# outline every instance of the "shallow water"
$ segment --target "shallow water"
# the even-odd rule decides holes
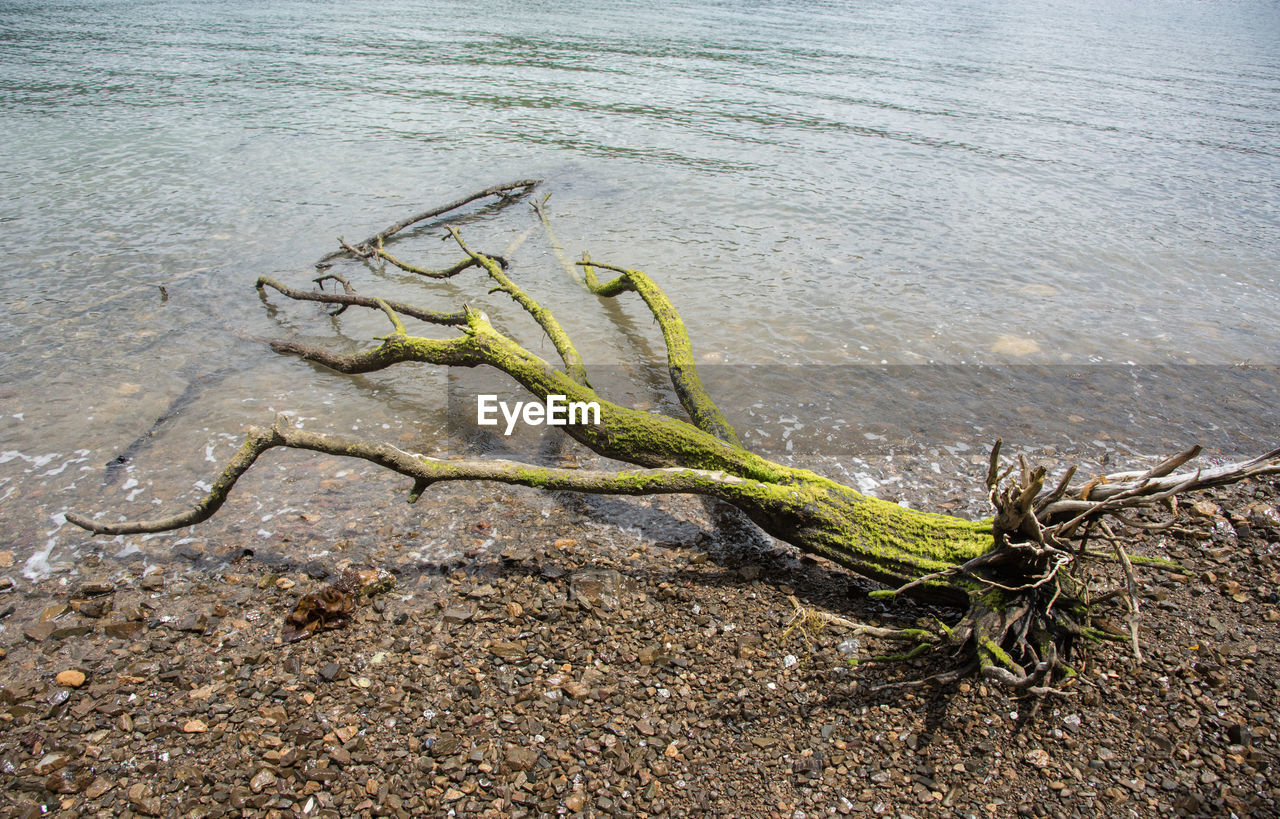
[[[361,238],[409,213],[508,178],[547,177],[556,229],[568,250],[653,272],[683,311],[724,410],[764,449],[880,490],[937,473],[957,487],[972,485],[972,461],[994,436],[1090,461],[1122,442],[1142,456],[1200,439],[1221,456],[1253,452],[1280,438],[1274,418],[1280,258],[1280,9],[1270,2],[954,3],[604,3],[0,3],[0,304],[0,516],[22,571],[72,564],[85,541],[59,524],[68,505],[139,513],[191,499],[248,426],[288,410],[317,428],[372,432],[421,451],[448,449],[450,377],[421,368],[343,380],[271,354],[256,338],[294,335],[352,350],[385,330],[381,318],[259,303],[251,283],[265,273],[306,285],[310,265],[342,235]],[[612,311],[581,295],[536,229],[513,256],[517,277],[555,311],[597,368],[656,358],[661,340],[635,303]],[[301,457],[277,458],[203,538],[276,534],[244,521],[313,498],[330,472]],[[449,309],[469,300],[537,347],[529,325],[474,277],[434,288],[347,265],[359,287]],[[497,252],[537,223],[523,205],[460,222],[474,244]],[[434,228],[401,243],[405,256],[438,265],[454,259]],[[659,373],[640,365],[628,401],[671,406]],[[351,520],[390,486],[379,479],[343,490]],[[986,414],[988,394],[1029,396]],[[973,367],[1011,365],[990,383]],[[127,452],[131,462],[108,473],[105,464]],[[1154,394],[1149,373],[1169,373]]]

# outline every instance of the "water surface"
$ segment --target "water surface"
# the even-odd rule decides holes
[[[783,456],[882,486],[901,464],[970,485],[972,461],[995,434],[1090,459],[1122,440],[1139,456],[1203,438],[1221,456],[1253,451],[1280,437],[1270,407],[1280,321],[1280,162],[1280,8],[1269,2],[784,3],[458,2],[417,3],[0,2],[0,304],[0,518],[26,571],[72,562],[84,540],[61,526],[68,505],[141,514],[191,499],[248,426],[288,410],[317,428],[371,432],[424,452],[447,446],[449,377],[422,367],[343,380],[271,354],[256,338],[294,335],[354,350],[386,330],[378,316],[349,313],[335,320],[306,307],[260,304],[251,283],[265,273],[306,285],[310,263],[343,236],[360,238],[411,212],[508,178],[545,176],[557,232],[568,249],[652,272],[681,307],[727,411]],[[670,406],[651,365],[661,341],[635,303],[612,312],[581,294],[535,228],[514,256],[514,273],[559,315],[595,367],[637,362],[635,400]],[[1067,376],[1081,367],[1174,367],[1176,385],[1154,402],[1133,398],[1144,370],[1070,419],[1018,426],[1016,410],[984,421],[956,391],[971,367],[1013,364]],[[280,536],[257,519],[315,497],[332,464],[281,455],[201,537]],[[533,328],[474,277],[434,288],[349,265],[359,288],[450,309],[470,300],[545,355]],[[477,246],[498,251],[538,222],[522,205],[462,223]],[[435,227],[405,240],[403,254],[434,265],[454,260]],[[377,481],[343,489],[340,527],[389,487]],[[806,451],[786,447],[781,429],[802,422],[816,435]],[[882,399],[848,412],[851,393]],[[997,380],[1006,392],[1045,378]],[[125,452],[131,462],[108,473],[104,465]],[[1053,407],[1053,389],[1025,403]]]

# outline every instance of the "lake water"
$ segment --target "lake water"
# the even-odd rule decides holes
[[[379,317],[260,302],[251,284],[267,273],[306,287],[311,263],[343,237],[364,237],[407,214],[510,178],[543,177],[556,230],[568,251],[652,272],[681,308],[723,408],[759,448],[921,504],[976,484],[982,450],[997,435],[1051,457],[1147,456],[1199,439],[1220,456],[1252,453],[1280,439],[1275,410],[1280,304],[1280,7],[1272,2],[710,2],[127,3],[123,2],[0,2],[0,458],[0,517],[19,573],[71,567],[90,542],[62,524],[68,506],[139,515],[191,501],[248,426],[289,410],[315,428],[364,431],[422,451],[449,450],[449,403],[458,379],[423,367],[342,379],[272,354],[255,338],[293,336],[354,350],[385,330]],[[475,245],[496,252],[533,228],[512,258],[517,279],[555,311],[594,366],[634,377],[627,401],[670,407],[655,361],[661,340],[635,302],[611,311],[583,293],[558,265],[528,208],[520,205],[460,222]],[[281,537],[267,519],[327,492],[331,521],[312,530],[317,542],[383,513],[396,531],[418,531],[402,504],[364,513],[399,484],[326,460],[274,457],[216,521],[183,538]],[[450,310],[469,300],[545,355],[531,326],[474,276],[433,288],[347,264],[360,289]],[[434,265],[455,260],[436,225],[396,244],[402,256]],[[175,540],[163,538],[90,547],[152,559]],[[942,476],[934,494],[909,488],[919,476]],[[461,503],[493,497],[461,490],[441,496]]]

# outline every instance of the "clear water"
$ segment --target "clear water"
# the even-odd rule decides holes
[[[308,308],[260,303],[251,284],[262,273],[307,283],[310,263],[344,237],[363,237],[408,213],[509,178],[546,177],[557,230],[567,249],[653,272],[680,306],[730,415],[778,444],[791,416],[820,432],[813,465],[884,478],[889,452],[931,471],[935,453],[976,452],[998,433],[1089,455],[1121,439],[1143,454],[1203,437],[1222,454],[1254,450],[1280,437],[1271,403],[1280,321],[1280,7],[1270,2],[1115,2],[791,3],[459,2],[408,3],[0,2],[0,461],[0,518],[22,570],[71,561],[84,540],[62,528],[58,514],[70,505],[139,514],[191,499],[246,426],[288,409],[318,428],[373,432],[419,450],[438,448],[447,429],[448,377],[421,367],[344,380],[272,354],[256,338],[295,335],[353,350],[385,330],[378,316],[348,314],[334,321]],[[954,389],[981,365],[1047,366],[1061,380],[1089,365],[1174,366],[1178,386],[1153,403],[1104,392],[1038,441],[1015,400],[1004,422],[952,411]],[[518,278],[557,313],[596,366],[654,359],[660,341],[635,303],[612,312],[580,293],[535,230],[514,256]],[[314,497],[332,464],[281,455],[205,535],[257,531],[245,521]],[[432,289],[351,266],[359,288],[445,308],[478,303],[524,341],[540,344],[528,324],[473,277]],[[476,245],[497,251],[537,223],[522,205],[463,226]],[[405,240],[403,254],[432,264],[454,260],[434,229]],[[352,519],[389,485],[376,481],[342,493]],[[667,404],[642,365],[635,400]],[[848,394],[882,397],[849,417]],[[906,383],[927,413],[893,398]],[[103,465],[125,451],[133,460],[109,475]],[[910,375],[866,376],[884,362]],[[175,405],[182,413],[138,442]],[[949,476],[969,462],[961,456],[940,466]],[[1027,404],[1054,406],[1053,388]],[[1241,361],[1263,368],[1238,378]]]

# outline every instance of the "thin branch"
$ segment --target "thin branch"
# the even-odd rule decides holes
[[[376,246],[367,253],[362,255],[362,259],[372,257],[383,259],[401,270],[428,278],[437,279],[448,279],[469,268],[477,266],[478,262],[473,258],[464,259],[447,268],[439,270],[418,267],[407,263],[393,256],[383,248],[381,240],[379,240]]]
[[[541,220],[546,236],[554,254],[564,270],[576,281],[583,281],[576,266],[568,257],[553,229],[545,209],[545,205],[551,194],[547,193],[540,200],[535,198],[531,206]]]
[[[255,286],[261,291],[268,287],[275,290],[288,298],[299,301],[307,301],[340,306],[344,309],[349,306],[360,306],[375,309],[381,309],[380,303],[384,303],[398,313],[433,324],[449,326],[458,326],[467,324],[465,310],[449,313],[422,309],[401,302],[379,299],[357,295],[343,279],[344,288],[347,292],[341,294],[324,292],[295,290],[266,277],[260,277]]]
[[[1127,553],[1105,520],[1100,524],[1106,539],[1110,542],[1116,553],[1123,568],[1126,579],[1127,600],[1129,611],[1129,616],[1127,620],[1130,631],[1132,648],[1136,659],[1140,664],[1143,660],[1139,642],[1138,624],[1140,617],[1140,613],[1137,582],[1132,564]]]
[[[583,361],[567,333],[551,313],[540,305],[511,279],[494,258],[468,248],[455,227],[449,227],[449,231],[462,250],[485,269],[497,284],[496,290],[504,291],[525,310],[543,329],[564,362],[567,374],[576,382],[583,385],[589,384]]]
[[[661,328],[668,353],[668,369],[679,400],[695,426],[734,446],[742,446],[738,436],[702,383],[698,374],[690,338],[681,316],[665,293],[647,274],[639,271],[593,262],[588,257],[577,264],[584,268],[584,280],[593,294],[604,297],[611,297],[630,290],[640,295]],[[595,266],[619,273],[619,277],[602,285],[597,281],[594,270]]]
[[[412,225],[444,214],[462,207],[476,200],[495,195],[508,199],[513,199],[523,195],[540,183],[541,179],[529,179],[510,182],[490,187],[441,206],[417,214],[401,220],[356,245],[357,248],[372,247]],[[349,252],[345,249],[328,253],[315,263],[318,267]],[[508,193],[519,190],[514,194]]]
[[[169,531],[208,520],[223,504],[239,479],[265,451],[278,447],[301,449],[365,460],[414,479],[412,500],[433,483],[451,481],[489,481],[540,488],[604,494],[635,495],[686,493],[709,495],[729,499],[743,480],[723,472],[680,468],[641,469],[607,472],[544,467],[509,461],[465,461],[439,460],[406,452],[388,444],[349,436],[318,433],[297,428],[281,415],[271,429],[251,428],[244,443],[202,499],[191,509],[171,516],[149,520],[102,523],[75,513],[67,513],[67,521],[97,534],[117,535]]]
[[[405,326],[395,311],[389,305],[385,300],[379,299],[377,301],[379,307],[387,316],[391,322],[395,331],[393,335],[404,336],[408,334]]]

